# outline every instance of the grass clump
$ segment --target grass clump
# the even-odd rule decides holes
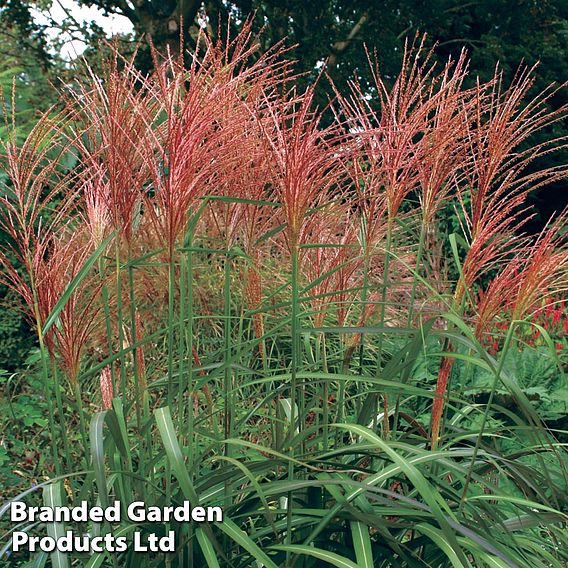
[[[568,516],[566,434],[560,424],[548,425],[523,378],[535,348],[562,396],[564,331],[538,325],[538,315],[565,293],[567,280],[566,213],[558,214],[535,239],[521,233],[528,193],[565,175],[565,168],[535,169],[534,158],[563,147],[559,139],[524,149],[531,135],[566,117],[566,109],[546,110],[555,87],[528,100],[533,70],[524,68],[507,87],[498,69],[490,82],[466,89],[466,56],[438,68],[420,44],[408,46],[400,75],[389,84],[370,55],[374,85],[354,83],[325,109],[313,108],[313,90],[296,91],[292,66],[282,60],[280,47],[261,55],[247,27],[227,46],[202,36],[189,60],[155,53],[155,71],[146,77],[117,52],[103,65],[103,77],[88,73],[65,93],[65,110],[44,115],[22,145],[10,138],[4,143],[5,173],[0,219],[24,271],[17,270],[4,252],[5,283],[21,295],[37,333],[49,435],[41,448],[44,480],[19,498],[37,499],[42,488],[45,503],[89,501],[103,506],[118,499],[124,507],[137,500],[160,507],[182,503],[224,507],[224,522],[98,525],[75,530],[120,534],[176,531],[175,554],[52,554],[52,566],[379,566],[566,566]],[[47,563],[47,555],[11,556],[10,529],[5,530],[2,554],[12,562]],[[66,173],[57,166],[71,151],[78,165]],[[457,233],[438,221],[454,210]],[[527,342],[527,325],[539,330],[538,345]]]

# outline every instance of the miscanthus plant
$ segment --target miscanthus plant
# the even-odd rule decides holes
[[[523,235],[529,192],[566,176],[566,167],[538,168],[538,158],[563,147],[562,139],[530,145],[531,136],[566,118],[567,107],[551,112],[547,104],[560,86],[532,96],[532,69],[523,69],[506,85],[499,69],[487,84],[469,78],[466,56],[439,66],[419,42],[407,46],[399,76],[390,81],[383,77],[375,55],[369,54],[372,83],[353,82],[324,109],[315,108],[312,87],[301,93],[279,46],[261,55],[249,27],[226,45],[200,35],[194,51],[181,57],[155,53],[155,72],[145,76],[117,52],[62,93],[65,107],[47,112],[22,144],[11,134],[2,145],[5,178],[0,199],[0,224],[10,241],[0,256],[4,282],[22,296],[38,337],[50,442],[45,448],[47,480],[16,497],[45,505],[144,501],[149,506],[223,506],[223,523],[131,523],[47,527],[51,534],[131,534],[176,531],[175,554],[32,554],[33,566],[148,566],[527,567],[567,566],[568,474],[565,432],[549,428],[507,361],[531,348],[523,339],[536,327],[560,378],[564,372],[552,339],[534,318],[548,298],[563,298],[567,285],[566,213],[559,213],[536,238]],[[27,561],[26,555],[10,556],[12,527],[4,523],[2,562]],[[65,172],[59,158],[74,153],[78,166]],[[25,525],[25,530],[41,534],[45,526]],[[449,233],[448,210],[459,230]],[[5,107],[6,128],[16,133]]]

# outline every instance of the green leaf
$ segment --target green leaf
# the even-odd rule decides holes
[[[104,439],[103,428],[106,415],[108,411],[104,411],[96,414],[91,421],[90,430],[91,455],[95,476],[96,483],[99,493],[99,498],[101,502],[103,509],[109,505],[109,500],[106,479],[104,451]]]
[[[45,506],[52,508],[63,505],[62,496],[63,484],[61,480],[47,485],[43,489],[43,501]],[[69,568],[69,561],[66,554],[55,549],[50,555],[52,568]],[[52,522],[54,523],[47,523],[47,532],[49,536],[55,539],[65,536],[65,528],[64,523]]]
[[[361,568],[373,568],[374,564],[369,531],[369,527],[364,523],[356,521],[352,521],[350,524],[352,537],[358,565]]]
[[[296,554],[302,554],[322,560],[338,568],[362,568],[368,565],[362,564],[357,564],[350,560],[331,552],[309,546],[301,545],[279,545],[270,547],[273,550],[278,550],[286,552],[290,552]]]
[[[180,484],[181,489],[184,495],[190,502],[193,508],[199,504],[199,499],[197,494],[194,489],[184,461],[183,457],[176,435],[169,407],[162,407],[155,410],[155,415],[157,424],[169,461],[174,473]]]
[[[278,568],[274,562],[269,558],[267,554],[263,552],[253,540],[230,519],[224,518],[223,522],[217,525],[220,529],[236,543],[251,554],[253,558],[263,563],[266,568]]]
[[[416,530],[420,532],[432,540],[446,555],[455,568],[462,568],[464,565],[458,557],[451,543],[447,539],[442,531],[426,523],[420,523],[415,526]],[[471,566],[467,560],[465,566]]]
[[[196,536],[206,561],[209,568],[220,568],[214,548],[207,536],[201,527],[196,528]]]

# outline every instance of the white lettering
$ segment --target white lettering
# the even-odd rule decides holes
[[[221,507],[208,507],[207,510],[207,521],[210,522],[222,522],[223,520],[223,511]]]
[[[175,552],[175,531],[169,531],[167,536],[160,538],[157,544],[158,550],[160,552]]]
[[[47,536],[47,537],[42,537],[39,543],[39,547],[41,551],[46,552],[53,552],[56,548],[57,544],[56,540],[52,537]]]
[[[148,551],[148,547],[142,544],[141,539],[141,533],[139,532],[134,532],[133,546],[134,550],[134,551],[141,552],[146,552]],[[129,516],[129,517],[132,521],[132,517]]]
[[[21,547],[27,544],[29,539],[29,535],[25,532],[21,531],[15,531],[12,536],[12,548],[13,552],[19,552]]]
[[[105,510],[105,517],[108,522],[120,522],[121,518],[120,501],[114,501],[113,505],[109,507]]]
[[[11,512],[10,517],[11,521],[15,522],[19,522],[28,520],[27,517],[27,507],[25,503],[20,501],[15,501],[17,502],[12,502],[11,507]]]
[[[135,501],[129,505],[127,511],[127,515],[130,521],[137,522],[142,522],[146,521],[145,516],[144,502],[140,501]]]
[[[169,531],[167,536],[161,537],[153,533],[147,534],[144,542],[143,542],[141,532],[134,532],[134,551],[139,552],[175,552],[175,531]]]

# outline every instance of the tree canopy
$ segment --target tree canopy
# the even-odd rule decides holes
[[[450,56],[457,57],[465,47],[471,60],[470,77],[487,80],[499,64],[507,80],[512,78],[521,64],[532,66],[539,61],[534,88],[537,93],[553,82],[562,82],[568,80],[568,3],[564,0],[411,0],[322,0],[315,2],[292,0],[72,0],[78,7],[98,7],[104,14],[123,16],[131,22],[134,31],[131,36],[123,38],[129,46],[140,41],[140,66],[150,68],[152,62],[145,47],[150,39],[159,48],[179,49],[180,30],[187,44],[191,45],[199,27],[207,26],[211,34],[227,33],[229,17],[234,31],[249,17],[253,17],[255,30],[260,31],[264,50],[283,39],[290,48],[287,56],[296,60],[301,84],[313,81],[323,68],[340,88],[356,72],[364,82],[368,70],[366,50],[376,51],[385,77],[394,76],[398,70],[406,39],[425,33],[427,46],[435,46],[436,56],[443,60]],[[0,0],[0,31],[5,59],[0,70],[9,65],[19,67],[33,61],[45,70],[56,68],[61,74],[61,62],[50,45],[53,41],[53,28],[58,28],[75,38],[83,38],[95,50],[104,31],[95,22],[79,22],[68,8],[73,2],[57,2],[66,15],[58,20],[33,17],[39,12],[47,13],[54,2],[48,0]],[[567,201],[565,188],[557,186],[539,195],[541,224]],[[325,104],[331,91],[329,81],[319,81],[318,101]],[[566,103],[568,96],[565,88],[550,103],[557,108]],[[556,124],[554,134],[568,134],[568,124]]]
[[[498,59],[507,71],[513,71],[522,59],[530,64],[538,60],[542,62],[540,74],[546,82],[566,76],[568,68],[568,4],[562,0],[471,0],[376,0],[372,2],[360,0],[320,0],[316,3],[297,0],[134,0],[74,0],[78,6],[99,8],[104,14],[116,14],[126,17],[132,24],[137,38],[149,35],[157,46],[178,44],[179,32],[183,26],[185,38],[189,39],[206,14],[208,24],[214,32],[220,23],[231,17],[236,25],[253,13],[257,28],[265,27],[264,41],[267,46],[285,38],[295,47],[292,52],[303,70],[312,71],[324,62],[339,76],[351,75],[353,68],[360,67],[364,59],[363,44],[377,49],[386,66],[396,68],[404,39],[418,31],[428,33],[431,42],[437,42],[440,56],[458,52],[465,45],[471,52],[473,70],[484,76],[491,73]],[[62,22],[47,21],[41,24],[33,17],[34,9],[47,9],[52,2],[29,0],[0,0],[0,16],[4,30],[10,29],[20,46],[46,52],[48,27],[60,26],[91,41],[101,35],[99,26],[77,22],[69,10]]]

